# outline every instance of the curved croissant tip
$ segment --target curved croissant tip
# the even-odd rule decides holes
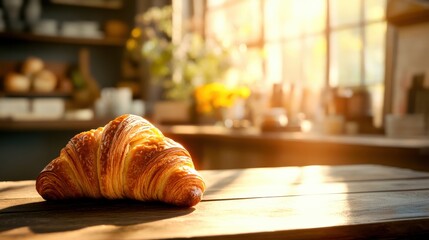
[[[199,203],[202,199],[203,195],[203,193],[202,189],[196,186],[193,186],[187,193],[187,195],[184,202],[183,201],[183,206],[190,207],[194,206]]]

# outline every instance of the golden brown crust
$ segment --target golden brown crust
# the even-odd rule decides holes
[[[134,115],[123,115],[111,121],[103,127],[78,134],[70,140],[68,144],[62,149],[59,156],[46,166],[39,175],[36,181],[36,189],[43,198],[50,200],[76,198],[104,198],[113,199],[126,198],[147,201],[161,201],[180,206],[193,206],[201,200],[205,187],[204,181],[194,167],[191,157],[188,152],[183,146],[164,136],[159,130],[146,120]]]

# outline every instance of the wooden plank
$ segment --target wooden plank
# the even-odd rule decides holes
[[[413,180],[397,180],[381,181],[361,182],[339,183],[306,183],[287,185],[280,183],[275,183],[268,185],[259,185],[248,186],[233,184],[219,188],[213,187],[209,187],[206,191],[204,195],[203,201],[224,200],[240,199],[261,198],[283,197],[292,196],[316,195],[329,194],[340,194],[345,193],[349,194],[379,192],[404,192],[420,190],[429,190],[429,179],[417,179]],[[20,196],[21,191],[13,192],[13,190],[0,193],[0,209],[10,208],[14,206],[24,206],[13,208],[17,212],[57,210],[62,208],[66,209],[71,206],[80,208],[88,204],[94,204],[86,201],[75,201],[67,202],[63,205],[59,204],[50,205],[48,202],[46,205],[40,204],[29,204],[33,203],[45,202],[34,189],[33,183],[23,188],[22,191],[27,192],[27,199]],[[104,203],[104,200],[93,200],[96,202]],[[8,212],[4,210],[0,210],[0,214]],[[34,208],[41,206],[43,208]],[[107,205],[110,202],[106,201]],[[10,196],[7,195],[11,192]]]
[[[284,196],[318,194],[332,194],[383,191],[402,191],[412,189],[429,189],[429,173],[391,167],[374,165],[345,165],[343,166],[315,166],[272,168],[239,169],[217,171],[213,170],[209,171],[201,171],[207,183],[207,190],[203,200],[246,198]]]
[[[342,182],[361,181],[386,180],[420,178],[429,178],[429,172],[421,172],[408,169],[377,165],[365,164],[359,165],[343,165],[336,166],[320,165],[297,167],[256,168],[240,169],[212,170],[208,170],[200,171],[204,178],[210,183],[222,181],[240,181],[250,186],[256,182],[264,182],[269,184],[275,181],[283,182],[284,184],[314,182]]]
[[[223,187],[209,187],[206,191],[204,195],[203,201],[224,200],[233,199],[256,198],[281,197],[290,196],[311,195],[348,193],[349,194],[371,192],[385,192],[402,191],[429,190],[429,179],[416,179],[414,180],[396,180],[382,181],[362,182],[340,183],[306,183],[287,185],[280,183],[273,183],[269,185],[258,185],[246,186],[233,184]],[[34,185],[30,184],[18,191],[8,190],[0,193],[0,209],[27,203],[44,201],[34,189]],[[29,211],[29,209],[22,209],[19,211]]]
[[[30,180],[26,181],[16,181],[0,182],[0,198],[1,200],[6,199],[27,198],[35,198],[40,197],[35,188],[35,181],[33,180]]]
[[[405,191],[416,190],[429,190],[429,179],[419,179],[417,180],[411,180],[407,181],[401,180],[366,182],[338,183],[308,183],[289,185],[276,184],[270,185],[255,185],[254,187],[230,186],[227,188],[208,188],[204,196],[203,200],[207,201],[212,200],[232,199],[251,198],[281,197],[288,196],[312,195],[329,194],[336,194],[345,193],[352,194],[357,193]]]
[[[405,169],[372,165],[359,165],[355,166],[338,166],[334,167],[324,166],[291,167],[275,168],[236,169],[230,170],[212,170],[200,171],[206,181],[207,189],[204,196],[204,200],[283,196],[296,195],[344,193],[381,191],[401,191],[409,189],[425,189],[429,188],[429,173],[421,172]],[[41,197],[35,190],[34,181],[21,181],[19,182],[0,182],[0,199],[35,198]]]
[[[1,210],[7,212],[0,215],[0,239],[136,239],[225,237],[238,238],[242,237],[301,238],[329,238],[333,236],[370,238],[377,237],[399,237],[403,234],[429,234],[429,190],[424,191],[362,193],[352,194],[335,194],[235,200],[213,201],[205,201],[190,209],[180,209],[158,204],[144,204],[127,201],[117,201],[106,203],[93,203],[80,208],[74,206],[67,208],[60,208],[55,211],[35,211],[23,213],[13,211],[15,207]],[[32,203],[40,206],[46,203]]]

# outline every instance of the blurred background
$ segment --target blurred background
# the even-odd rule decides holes
[[[213,169],[331,164],[383,164],[429,171],[429,38],[429,1],[415,0],[147,0],[0,0],[0,180],[34,179],[42,168],[59,154],[60,149],[77,133],[102,126],[115,117],[129,112],[149,119],[168,136],[183,144],[191,153],[198,169]]]

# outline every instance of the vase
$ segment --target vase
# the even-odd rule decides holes
[[[155,109],[155,104],[158,102],[163,100],[162,98],[164,90],[163,86],[162,85],[162,80],[151,80],[150,79],[145,87],[146,94],[147,108],[146,110],[148,115],[151,116],[154,114]]]
[[[12,31],[21,31],[22,29],[22,23],[20,20],[20,12],[23,4],[23,0],[2,0],[3,7],[5,10],[6,19],[8,23],[9,27]]]
[[[29,28],[29,29],[33,29],[40,19],[41,18],[42,8],[40,0],[29,0],[26,6],[25,13],[25,17],[26,23]]]

